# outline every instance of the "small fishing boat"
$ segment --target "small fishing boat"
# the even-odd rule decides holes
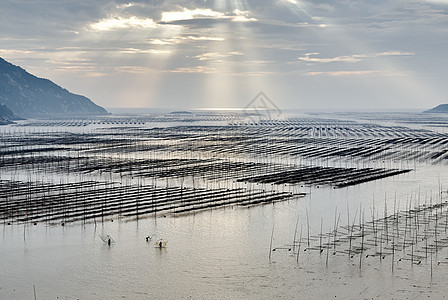
[[[147,236],[146,235],[145,239],[147,242],[151,241],[154,236],[155,238],[155,234],[151,234],[153,235]]]
[[[110,235],[106,234],[100,234],[99,236],[103,242],[109,244],[109,245],[113,243],[115,243],[115,241]]]
[[[165,248],[168,242],[169,241],[162,239],[160,239],[156,241],[155,244],[157,247],[161,248]]]

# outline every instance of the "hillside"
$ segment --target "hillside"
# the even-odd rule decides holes
[[[0,104],[0,125],[4,125],[13,123],[14,120],[18,120],[22,118],[17,117],[6,105],[2,104]]]
[[[426,111],[423,112],[425,113],[448,113],[448,104],[441,104],[436,107]]]
[[[8,115],[7,110],[10,110],[4,105],[0,104],[0,125],[5,125],[13,123],[10,119]]]
[[[50,115],[62,115],[66,114],[75,115],[102,115],[107,114],[107,111],[94,103],[89,99],[83,96],[71,93],[47,79],[39,78],[29,73],[23,69],[8,62],[0,57],[0,104],[4,104],[17,115],[23,117],[44,117]]]

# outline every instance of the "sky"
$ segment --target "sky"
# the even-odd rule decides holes
[[[75,93],[84,95],[103,107],[142,107],[187,109],[206,108],[244,108],[260,92],[264,92],[280,109],[373,110],[402,109],[427,109],[448,101],[448,0],[242,0],[183,0],[179,1],[143,0],[127,1],[106,0],[0,0],[0,57],[40,77],[47,78]]]

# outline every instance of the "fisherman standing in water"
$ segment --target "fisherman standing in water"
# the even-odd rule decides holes
[[[162,241],[159,241],[159,247],[162,248]]]
[[[107,242],[110,247],[111,244],[111,239],[109,237]]]

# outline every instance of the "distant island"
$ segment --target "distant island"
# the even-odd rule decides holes
[[[194,113],[187,111],[174,111],[169,113],[171,115],[191,115]]]
[[[436,107],[429,110],[424,111],[423,113],[448,113],[448,104],[441,104]]]
[[[0,123],[8,124],[13,120],[11,113],[16,117],[35,118],[59,115],[81,116],[86,115],[104,115],[109,113],[105,109],[97,105],[86,97],[74,94],[61,87],[47,79],[37,77],[29,73],[20,67],[13,65],[0,57],[0,105],[3,105],[0,111]]]

